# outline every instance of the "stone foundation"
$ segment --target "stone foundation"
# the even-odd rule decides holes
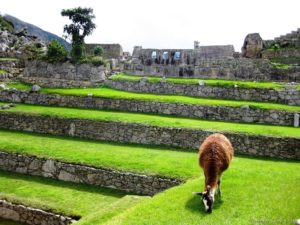
[[[174,94],[179,95],[212,98],[254,101],[263,101],[280,103],[292,105],[300,105],[300,90],[296,90],[296,86],[288,86],[287,88],[280,90],[271,89],[253,88],[248,88],[250,89],[236,87],[236,88],[212,86],[201,86],[197,84],[178,84],[163,82],[156,83],[144,81],[137,81],[115,80],[106,80],[105,84],[115,89],[127,91],[136,92],[158,94]]]
[[[44,211],[40,209],[36,209],[22,205],[11,203],[4,200],[0,200],[0,220],[2,218],[11,220],[28,224],[33,225],[41,225],[39,224],[48,225],[68,225],[73,223],[77,221],[69,217],[56,214],[49,212]]]
[[[4,112],[0,112],[0,128],[25,131],[30,131],[38,133],[71,136],[99,140],[111,141],[123,143],[131,143],[155,145],[160,145],[180,148],[185,149],[192,149],[196,150],[206,137],[215,132],[209,131],[184,128],[161,127],[138,124],[132,124],[117,122],[110,122],[79,119],[70,119],[46,116],[21,114]],[[264,156],[285,159],[295,159],[300,160],[300,138],[278,137],[263,136],[235,133],[224,133],[231,141],[234,147],[236,153],[255,156]]]
[[[0,152],[0,169],[7,171],[11,171],[21,173],[38,176],[48,177],[60,180],[78,183],[93,185],[115,189],[142,195],[153,195],[174,186],[179,185],[183,181],[176,179],[169,178],[158,176],[152,176],[119,171],[103,168],[94,168],[94,167],[68,163],[50,159],[42,159],[32,156],[23,155],[5,152]]]
[[[209,105],[195,105],[175,103],[169,103],[150,101],[127,100],[121,99],[114,99],[83,96],[71,96],[51,95],[22,91],[10,90],[0,91],[0,101],[13,102],[18,102],[31,104],[48,105],[82,108],[104,109],[148,113],[154,113],[180,116],[213,120],[217,120],[238,122],[257,123],[293,126],[294,124],[294,117],[295,113],[286,111],[272,110],[253,109],[246,106],[242,107],[213,106]]]

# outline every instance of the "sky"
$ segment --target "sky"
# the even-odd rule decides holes
[[[61,9],[80,7],[92,7],[96,17],[94,21],[97,27],[92,34],[85,39],[86,43],[118,43],[122,45],[124,51],[132,52],[134,46],[141,46],[145,48],[166,48],[191,49],[195,40],[200,41],[200,46],[211,45],[234,45],[235,51],[240,52],[245,36],[250,33],[259,33],[264,40],[271,39],[300,28],[300,0],[294,0],[222,0],[51,0],[0,0],[0,14],[9,14],[59,36],[63,36],[63,26],[70,23],[67,17],[61,17]]]

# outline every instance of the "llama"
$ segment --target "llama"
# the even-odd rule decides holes
[[[205,177],[205,183],[204,192],[194,192],[194,194],[202,196],[202,200],[205,207],[206,212],[211,213],[215,197],[216,189],[220,197],[221,196],[220,183],[220,179],[223,171],[227,169],[233,156],[233,150],[232,146],[230,142],[223,134],[215,133],[206,138],[199,148],[199,166],[203,169]]]

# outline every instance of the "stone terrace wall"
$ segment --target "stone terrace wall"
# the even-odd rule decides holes
[[[70,119],[44,116],[19,114],[15,113],[0,112],[0,128],[27,131],[32,131],[40,133],[71,136],[99,140],[103,140],[124,143],[131,143],[157,145],[161,145],[186,149],[197,149],[204,139],[213,132],[209,131],[189,129],[185,128],[173,128],[152,126],[137,124],[129,124],[117,122],[110,122],[89,120],[77,119]],[[286,159],[295,159],[300,160],[300,138],[278,137],[274,137],[262,136],[233,133],[224,133],[231,141],[234,147],[236,153],[257,156],[263,156]]]
[[[103,187],[107,187],[133,193],[144,195],[152,195],[174,186],[179,185],[182,181],[175,179],[157,176],[150,176],[128,172],[117,171],[103,168],[96,168],[88,166],[73,164],[50,159],[41,159],[36,157],[4,152],[0,152],[0,169],[10,171],[38,176],[49,177],[60,180],[99,186]]]
[[[0,69],[4,70],[8,72],[9,76],[3,78],[12,78],[18,75],[22,72],[24,67],[24,63],[20,60],[0,60]],[[1,75],[0,74],[0,79],[2,78]]]
[[[99,86],[99,82],[80,81],[72,80],[57,79],[51,78],[30,77],[18,77],[17,79],[22,82],[30,84],[36,84],[43,87],[47,87],[54,88],[58,87],[65,88],[72,88],[79,87],[77,88],[91,87],[95,87]]]
[[[65,81],[65,80],[69,81],[86,82],[98,83],[104,81],[106,78],[107,69],[103,66],[98,67],[87,64],[82,64],[74,65],[68,62],[64,63],[55,63],[53,64],[42,61],[38,61],[34,60],[35,61],[26,61],[22,80],[28,79],[28,83],[31,79],[29,78],[48,79],[50,83],[52,79],[60,80]]]
[[[237,88],[222,87],[212,86],[201,86],[197,84],[176,84],[164,82],[155,83],[144,81],[140,81],[110,80],[106,80],[104,83],[113,88],[126,91],[147,93],[160,94],[174,94],[192,96],[214,98],[229,99],[240,100],[263,101],[274,102],[292,105],[300,105],[300,90],[296,90],[296,86],[290,86],[284,89],[280,90],[269,89],[253,88],[246,89],[237,87]]]
[[[8,102],[20,102],[32,104],[65,106],[69,107],[84,108],[109,109],[125,111],[149,113],[155,113],[205,119],[214,120],[231,121],[235,122],[260,123],[292,126],[294,122],[295,113],[286,111],[254,109],[244,106],[240,108],[236,107],[217,106],[205,105],[193,105],[177,103],[168,103],[149,101],[128,100],[116,99],[102,98],[87,96],[71,96],[51,95],[22,91],[10,90],[0,91],[0,100]]]
[[[238,59],[215,59],[197,60],[194,65],[189,65],[185,64],[179,65],[157,65],[159,64],[144,65],[138,61],[134,61],[130,64],[124,64],[124,71],[131,74],[144,75],[173,76],[174,77],[188,77],[211,78],[231,79],[254,80],[275,80],[282,79],[281,77],[273,74],[273,69],[271,65],[268,60],[258,59],[250,59],[240,58]],[[285,80],[289,80],[289,77],[285,77]]]
[[[69,217],[63,216],[48,212],[42,210],[11,203],[4,200],[0,200],[0,221],[2,219],[1,218],[8,219],[32,225],[41,225],[39,224],[48,225],[68,225],[73,223],[76,222],[76,221]]]

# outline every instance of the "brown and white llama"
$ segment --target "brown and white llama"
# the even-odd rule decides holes
[[[204,192],[194,192],[194,194],[202,196],[202,200],[205,207],[206,212],[211,213],[215,197],[216,190],[221,197],[220,183],[220,179],[222,174],[228,167],[232,159],[233,155],[233,148],[230,142],[223,134],[215,133],[206,138],[199,148],[199,164],[202,168],[204,172],[205,178],[205,183]]]

